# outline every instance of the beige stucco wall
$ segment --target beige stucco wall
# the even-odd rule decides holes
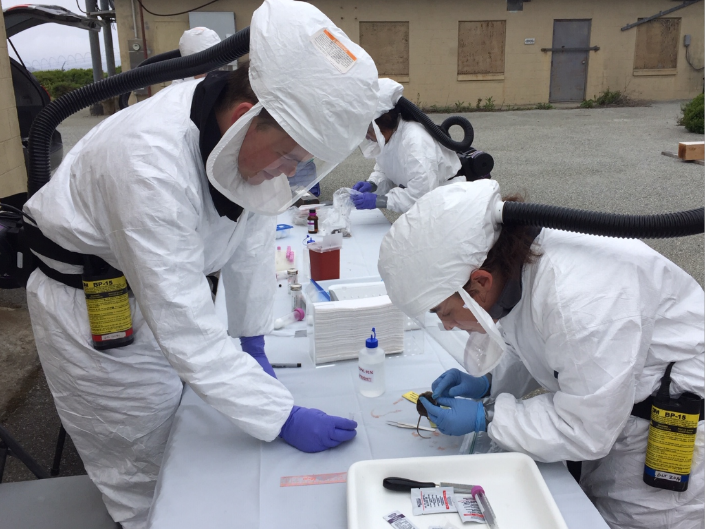
[[[0,3],[0,198],[6,197],[26,191],[27,178],[20,136],[20,132],[11,77],[11,73],[2,7]]]
[[[491,96],[497,104],[531,104],[549,101],[551,53],[541,52],[541,47],[552,47],[553,19],[591,19],[591,46],[600,46],[600,51],[590,53],[586,94],[587,99],[607,89],[626,91],[631,97],[655,100],[688,99],[700,93],[703,87],[703,72],[696,72],[686,62],[682,36],[691,33],[690,58],[696,66],[703,65],[704,4],[699,3],[667,15],[682,18],[677,72],[673,75],[645,76],[633,75],[636,28],[622,32],[622,26],[674,6],[670,0],[537,0],[525,3],[523,12],[507,12],[504,0],[404,0],[397,1],[359,0],[355,2],[318,0],[312,1],[354,40],[359,41],[359,21],[409,21],[410,71],[408,82],[404,82],[406,98],[426,104],[451,105],[458,101],[471,102]],[[457,71],[458,21],[506,20],[505,76],[502,80],[478,81],[459,81]],[[179,36],[188,26],[188,15],[157,17],[144,12],[146,34],[150,55],[177,48]],[[120,51],[123,65],[128,65],[127,39],[134,38],[131,0],[116,0]],[[222,0],[203,10],[235,12],[238,30],[249,25],[252,13],[262,2],[255,0]],[[187,9],[192,5],[190,0],[151,0],[150,9],[157,12],[174,12]],[[139,4],[134,1],[138,33],[141,37]],[[524,38],[535,38],[535,45],[524,45]]]

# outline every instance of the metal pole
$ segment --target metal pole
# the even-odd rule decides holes
[[[145,60],[149,58],[147,44],[145,26],[144,22],[143,9],[141,2],[139,5],[139,9],[141,25],[141,31],[143,46],[143,52]],[[152,96],[151,86],[147,86],[148,97]]]
[[[621,28],[621,31],[625,31],[658,18],[675,11],[690,6],[702,0],[686,0],[681,4],[669,9],[660,12],[656,14],[649,17],[644,18],[634,23],[628,24]]]
[[[89,31],[89,37],[94,83],[102,80],[103,76],[102,63],[100,51],[100,45],[98,32]],[[96,0],[85,0],[86,8],[89,17],[96,18],[95,16],[90,14],[97,11],[97,5]]]
[[[106,57],[106,64],[108,76],[115,75],[115,63],[111,23],[113,19],[108,17],[103,17],[107,25],[102,29],[103,33]],[[108,0],[100,0],[100,10],[103,12],[109,11],[110,9]]]
[[[89,39],[94,82],[97,82],[103,79],[103,74],[101,57],[100,52],[100,44],[98,32],[89,31]],[[97,11],[97,5],[96,0],[85,0],[86,10],[90,18],[98,18],[91,14]],[[103,107],[101,103],[96,103],[90,107],[90,111],[91,115],[103,115]]]
[[[61,425],[59,433],[57,440],[57,444],[55,450],[54,460],[49,474],[53,477],[58,476],[60,469],[60,465],[64,446],[66,437],[66,432],[62,425]]]

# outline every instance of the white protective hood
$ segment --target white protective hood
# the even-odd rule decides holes
[[[230,200],[253,212],[275,216],[289,207],[299,196],[292,197],[285,174],[256,186],[248,185],[237,172],[237,158],[247,127],[262,106],[291,137],[316,160],[317,173],[309,188],[316,184],[360,144],[374,115],[377,102],[377,71],[372,59],[361,47],[354,43],[327,17],[310,3],[288,0],[266,0],[253,14],[250,29],[250,83],[260,103],[236,122],[226,133],[208,158],[207,173],[212,184]]]
[[[221,39],[215,31],[205,27],[196,27],[185,31],[179,41],[179,49],[182,57],[194,54],[205,50],[220,43]]]
[[[403,86],[395,81],[387,78],[382,78],[378,80],[379,86],[377,106],[374,117],[375,120],[394,108],[403,94]],[[380,155],[385,144],[385,139],[376,123],[372,121],[371,125],[373,129],[376,140],[366,137],[360,145],[363,156],[369,159],[375,158]]]
[[[465,331],[439,331],[437,322],[427,328],[455,358],[462,362],[471,374],[478,376],[491,370],[498,362],[506,347],[496,326],[489,314],[474,301],[463,288],[472,273],[481,266],[498,237],[501,229],[496,213],[502,204],[497,181],[481,180],[472,183],[463,182],[440,187],[424,196],[406,213],[397,220],[382,241],[378,267],[391,301],[407,315],[423,323],[427,321],[428,311],[458,292],[487,334],[470,333],[470,339]]]

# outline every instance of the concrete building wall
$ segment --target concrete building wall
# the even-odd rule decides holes
[[[702,2],[672,13],[667,17],[680,19],[676,68],[660,71],[634,71],[638,27],[622,32],[622,26],[674,6],[674,2],[667,0],[535,0],[523,3],[523,12],[508,12],[503,0],[403,0],[398,1],[358,0],[351,2],[328,0],[312,1],[355,41],[360,42],[360,22],[408,22],[409,58],[408,75],[394,76],[405,85],[405,97],[425,105],[452,105],[457,102],[474,103],[478,99],[492,97],[497,105],[525,105],[549,101],[552,53],[540,49],[552,47],[554,19],[591,19],[590,46],[600,46],[600,51],[590,52],[585,97],[590,98],[607,89],[624,91],[632,97],[653,100],[685,99],[694,97],[703,90],[703,75],[687,65],[682,37],[689,33],[692,37],[689,56],[695,66],[702,66],[704,22]],[[504,74],[466,76],[458,74],[458,49],[459,23],[468,21],[506,21]],[[150,55],[176,48],[181,34],[188,26],[188,14],[160,18],[143,11],[146,40]],[[133,0],[116,0],[120,51],[123,65],[129,65],[127,40],[141,35],[140,5]],[[203,10],[235,12],[238,30],[249,25],[252,13],[260,4],[260,0],[222,0]],[[176,12],[188,9],[193,3],[189,0],[151,0],[149,9],[158,13]],[[524,43],[528,37],[536,40],[531,46]]]
[[[2,6],[0,5],[0,198],[14,195],[26,191],[27,178],[22,147],[11,72]]]

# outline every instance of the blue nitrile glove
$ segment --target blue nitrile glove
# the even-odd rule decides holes
[[[419,397],[422,403],[428,412],[428,416],[429,420],[436,424],[440,432],[449,435],[460,436],[475,431],[486,431],[486,425],[484,408],[481,402],[462,398],[441,398],[437,399],[439,406],[435,406],[423,397]],[[440,408],[445,405],[448,409]]]
[[[265,345],[264,336],[260,335],[261,336],[247,337],[241,337],[240,340],[242,350],[251,356],[260,364],[264,371],[276,379],[277,378],[271,365],[265,353]]]
[[[454,368],[445,372],[433,382],[432,386],[434,399],[441,397],[464,397],[478,399],[484,397],[489,389],[489,379],[485,376],[479,377],[475,377]]]
[[[320,197],[321,190],[320,187],[320,183],[317,183],[309,189],[309,191],[312,195],[316,197]]]
[[[336,446],[355,437],[357,424],[355,421],[335,416],[328,415],[320,410],[294,406],[279,435],[286,442],[301,451],[310,453],[319,452]]]
[[[366,193],[372,191],[373,191],[373,185],[371,182],[367,181],[359,181],[354,185],[352,189],[356,191],[358,191],[362,193]]]
[[[361,194],[355,195],[351,195],[351,198],[357,210],[366,209],[375,209],[376,205],[377,195],[373,193],[368,193],[366,192]]]

